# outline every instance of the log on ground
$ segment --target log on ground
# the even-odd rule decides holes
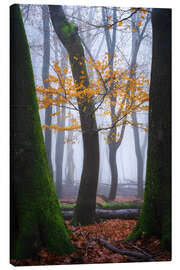
[[[96,213],[99,218],[106,219],[118,219],[116,218],[123,219],[138,219],[140,211],[140,209],[128,209],[110,210],[106,210],[98,209],[97,208]],[[65,219],[71,219],[73,216],[74,211],[68,211],[64,210],[63,209],[62,214]]]

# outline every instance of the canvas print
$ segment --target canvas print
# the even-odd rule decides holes
[[[90,264],[171,261],[171,9],[158,8],[99,6],[78,6],[15,4],[10,7],[10,75],[11,139],[10,220],[10,263],[17,266]]]

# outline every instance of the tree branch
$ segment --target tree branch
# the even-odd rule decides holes
[[[110,243],[103,239],[102,239],[96,238],[98,239],[93,239],[96,240],[101,244],[102,244],[107,248],[112,251],[120,254],[123,255],[135,257],[142,259],[144,259],[146,261],[154,261],[151,256],[150,256],[147,254],[143,254],[139,252],[139,253],[126,250],[122,250],[115,247]]]

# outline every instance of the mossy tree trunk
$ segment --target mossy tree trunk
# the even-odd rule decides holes
[[[146,182],[143,207],[136,228],[128,238],[132,240],[139,237],[142,233],[148,236],[155,235],[160,238],[162,247],[170,249],[171,247],[171,9],[153,9],[152,16],[153,42],[152,67],[150,93],[149,116],[149,131],[148,152],[147,163]]]
[[[46,248],[51,252],[55,252],[60,255],[64,253],[71,253],[73,250],[68,231],[65,225],[62,217],[53,182],[50,175],[41,126],[36,97],[35,87],[29,50],[20,10],[19,5],[13,5],[10,9],[10,61],[11,67],[10,72],[11,102],[11,168],[10,191],[10,256],[15,259],[24,258],[29,258],[41,248]]]
[[[95,107],[93,101],[84,97],[85,98],[78,98],[78,105],[80,117],[82,131],[83,141],[83,151],[84,155],[83,164],[83,169],[81,177],[81,181],[78,195],[77,204],[74,215],[73,220],[73,224],[80,224],[84,225],[94,223],[95,219],[96,197],[98,178],[99,168],[99,144],[97,128],[95,116]],[[84,57],[84,52],[79,35],[75,26],[66,19],[62,6],[49,5],[50,14],[51,18],[54,29],[59,38],[68,52],[73,76],[75,83],[79,86],[83,85],[82,89],[78,89],[80,91],[89,87],[89,80],[88,76],[85,62]],[[82,74],[84,74],[84,78],[82,79]]]

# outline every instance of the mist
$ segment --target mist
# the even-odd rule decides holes
[[[78,28],[79,34],[83,41],[84,45],[85,55],[88,56],[88,49],[95,60],[101,60],[107,51],[107,46],[105,38],[105,32],[104,28],[95,27],[95,25],[103,25],[102,7],[65,6],[64,11],[69,20],[73,22]],[[124,190],[125,194],[136,195],[137,191],[138,174],[137,169],[137,157],[135,147],[135,142],[132,125],[128,124],[125,129],[124,135],[120,146],[117,150],[116,157],[118,176],[118,186],[117,193],[122,195]],[[43,40],[43,28],[42,5],[21,5],[21,9],[23,16],[24,23],[30,49],[36,87],[43,85],[42,75],[43,59],[43,51],[44,47]],[[71,131],[64,131],[64,149],[62,167],[62,181],[64,185],[66,184],[69,158],[71,158],[74,165],[71,183],[76,186],[75,192],[71,196],[77,196],[78,188],[81,178],[83,163],[83,148],[82,135],[81,131],[73,130]],[[130,27],[132,17],[123,22],[123,27],[116,30],[116,46],[115,51],[118,56],[116,66],[120,69],[128,69],[132,55],[132,32]],[[98,193],[108,196],[111,183],[111,172],[109,162],[109,149],[106,139],[109,133],[103,130],[99,133],[100,155],[100,163],[98,185]],[[150,80],[151,64],[152,36],[151,23],[150,20],[147,24],[143,38],[138,52],[136,64],[138,68],[138,74],[142,74],[148,80]],[[54,74],[53,65],[54,61],[61,62],[62,53],[68,54],[54,32],[50,18],[49,17],[50,33],[50,59],[49,74]],[[148,137],[148,131],[141,128],[136,127],[138,130],[140,145],[143,155],[143,183],[145,179]],[[56,144],[58,131],[56,132],[52,130],[51,151],[51,156],[53,171],[53,179],[56,184]],[[147,127],[148,125],[148,111],[141,111],[136,113],[137,118],[137,122]],[[96,120],[99,127],[107,127],[111,120],[109,116],[100,117],[97,112]],[[75,111],[65,108],[65,114],[71,113],[71,117],[76,118],[79,122],[79,113]],[[121,19],[129,15],[127,7],[118,12]],[[45,109],[39,109],[42,126],[45,124]],[[112,8],[106,8],[107,15],[112,16]],[[52,116],[52,124],[57,122],[59,116]],[[58,108],[52,105],[52,113],[56,112]],[[69,124],[69,119],[65,117],[65,127]],[[68,143],[66,141],[71,132],[71,139]],[[120,133],[122,126],[117,128]],[[71,154],[68,153],[70,147]],[[95,73],[93,76],[98,77]],[[66,64],[69,64],[67,59]],[[88,71],[91,77],[90,71]],[[122,187],[128,187],[125,189]]]

